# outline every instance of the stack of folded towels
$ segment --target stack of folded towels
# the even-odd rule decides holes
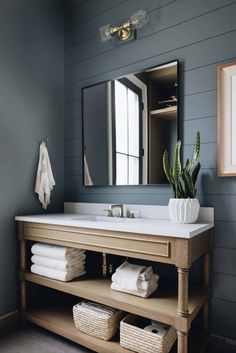
[[[92,302],[86,302],[84,301],[78,304],[75,306],[80,307],[80,311],[91,314],[96,314],[106,319],[107,318],[117,311],[118,310],[101,304],[99,304]]]
[[[153,273],[152,267],[141,266],[128,263],[126,260],[122,265],[117,268],[111,279],[112,279],[111,289],[132,294],[143,297],[148,297],[157,289],[158,285],[159,276]]]
[[[39,243],[37,243],[32,246],[31,251],[33,255],[31,259],[33,264],[30,271],[36,274],[55,279],[63,281],[69,281],[76,277],[86,274],[85,267],[85,262],[86,256],[84,250],[80,249],[69,248],[60,246]]]

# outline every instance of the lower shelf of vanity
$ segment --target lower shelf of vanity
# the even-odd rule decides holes
[[[61,336],[69,340],[79,344],[94,351],[98,353],[129,353],[133,352],[122,347],[119,342],[119,337],[115,338],[110,341],[104,341],[100,339],[87,335],[79,331],[75,326],[73,320],[72,314],[72,310],[67,308],[59,307],[52,308],[46,307],[30,310],[25,313],[26,320],[41,327]],[[205,348],[206,342],[203,336],[199,338],[194,337],[190,337],[189,346],[189,353],[203,353]],[[169,353],[176,353],[177,349],[176,342]]]
[[[85,279],[75,280],[71,282],[62,282],[37,275],[27,272],[22,275],[26,281],[41,285],[50,288],[89,300],[113,307],[131,313],[151,319],[160,321],[170,325],[175,326],[178,301],[177,296],[177,288],[165,283],[161,283],[156,293],[153,297],[146,299],[115,291],[110,289],[111,280],[101,279]],[[189,298],[189,313],[190,315],[188,319],[191,323],[204,304],[209,294],[209,290],[199,287],[191,288]]]
[[[121,347],[118,340],[106,341],[87,335],[79,331],[76,328],[74,324],[72,314],[72,310],[68,310],[68,308],[46,308],[34,309],[26,312],[26,320],[31,322],[48,330],[66,338],[72,341],[99,353],[130,353],[131,351]]]

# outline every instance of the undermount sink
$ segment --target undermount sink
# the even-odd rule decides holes
[[[78,215],[75,217],[71,219],[73,220],[84,221],[101,222],[122,223],[136,221],[137,219],[124,218],[116,217],[99,216],[95,215]]]
[[[75,217],[70,219],[73,219],[71,220],[86,221],[92,221],[96,222],[97,221],[96,216],[90,215],[78,215]]]

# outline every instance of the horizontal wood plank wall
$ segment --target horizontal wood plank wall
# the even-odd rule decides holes
[[[201,133],[202,145],[201,158],[202,168],[198,184],[198,196],[202,206],[215,206],[216,226],[213,244],[214,248],[212,269],[213,275],[213,295],[211,307],[211,331],[236,340],[235,318],[236,314],[236,214],[235,210],[236,200],[236,178],[217,178],[217,79],[216,68],[219,63],[236,59],[236,1],[228,0],[147,0],[72,0],[67,2],[67,8],[65,14],[65,202],[85,202],[167,204],[171,194],[169,186],[111,187],[83,188],[82,183],[81,132],[81,88],[108,79],[176,59],[180,61],[180,96],[181,101],[180,118],[180,129],[184,147],[184,157],[191,153],[194,137],[198,129]],[[102,43],[98,38],[98,27],[107,23],[118,24],[138,9],[148,10],[150,17],[150,24],[139,31],[137,39],[116,47],[113,42]]]

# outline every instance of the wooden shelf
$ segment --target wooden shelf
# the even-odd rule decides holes
[[[110,285],[111,281],[103,279],[85,279],[69,282],[62,282],[26,272],[23,277],[26,281],[34,283],[80,297],[113,307],[151,319],[161,321],[172,326],[176,326],[177,309],[178,303],[176,287],[160,281],[160,285],[156,293],[153,297],[146,299],[115,291],[110,289]],[[189,303],[189,316],[188,321],[191,322],[195,317],[204,304],[210,292],[204,288],[190,288]]]
[[[177,106],[172,106],[170,107],[165,108],[161,109],[153,110],[150,111],[150,115],[153,117],[161,118],[170,119],[170,120],[178,118],[177,117]]]
[[[121,347],[118,341],[104,341],[91,336],[85,334],[81,332],[75,327],[73,319],[72,310],[67,308],[57,307],[53,308],[45,307],[46,308],[35,309],[26,311],[25,316],[26,320],[53,332],[70,340],[83,346],[93,350],[100,353],[130,353],[130,350],[125,349]]]
[[[67,307],[43,307],[41,308],[33,309],[26,311],[25,316],[26,320],[41,327],[57,334],[63,337],[81,345],[94,351],[100,353],[131,353],[131,351],[121,347],[119,341],[119,337],[115,338],[110,341],[104,341],[100,339],[87,335],[81,332],[76,328],[74,324],[72,310]],[[201,335],[196,337],[192,337],[189,343],[189,353],[203,353],[202,348],[206,343]],[[171,353],[177,353],[177,348],[175,343],[170,352]]]

